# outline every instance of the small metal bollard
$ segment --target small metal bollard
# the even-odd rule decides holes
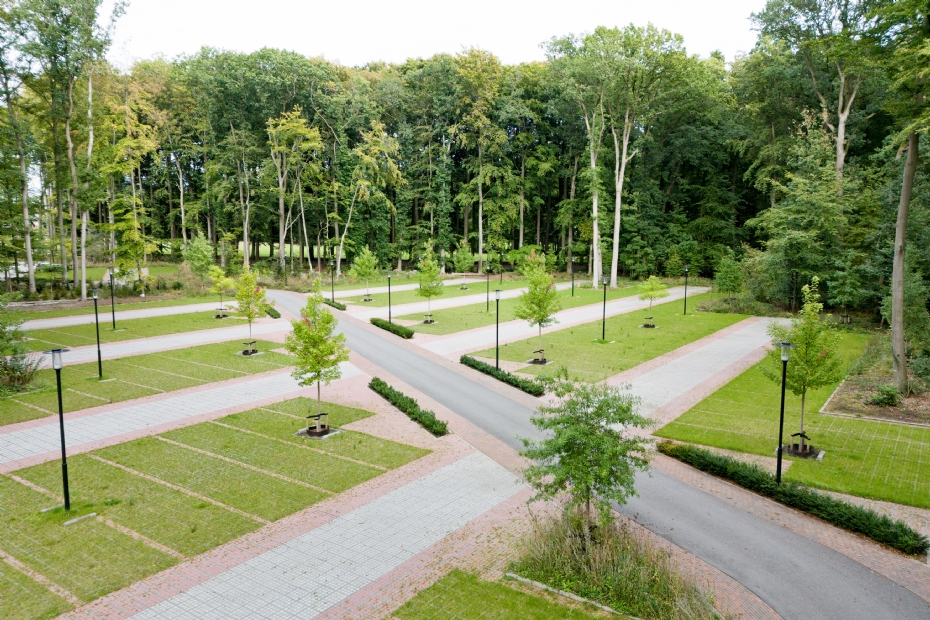
[[[322,413],[306,416],[308,423],[306,431],[307,436],[314,437],[321,437],[329,434],[330,430],[328,422],[328,412],[320,412]],[[313,420],[316,422],[315,426],[310,424],[309,420]]]

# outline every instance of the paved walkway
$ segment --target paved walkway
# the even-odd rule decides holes
[[[65,432],[67,444],[72,451],[85,451],[102,443],[150,433],[155,428],[184,420],[226,411],[232,408],[249,409],[248,403],[260,403],[269,399],[282,400],[304,389],[290,375],[290,371],[282,371],[251,378],[234,379],[217,386],[184,390],[179,393],[153,397],[75,412],[65,415]],[[60,457],[59,420],[52,416],[0,428],[0,473]],[[351,363],[345,362],[340,365],[343,380],[364,374]]]
[[[391,308],[391,313],[394,318],[411,314],[425,314],[429,308],[433,311],[482,303],[487,300],[487,291],[477,294],[448,298],[440,298],[432,300],[428,305],[427,301],[396,305]],[[388,307],[349,307],[346,312],[357,318],[365,320],[375,317],[388,318]],[[523,288],[505,290],[501,291],[501,299],[509,299],[516,298],[527,289]],[[557,290],[566,290],[571,288],[571,283],[560,283],[555,285]]]
[[[101,353],[103,359],[112,359],[160,351],[179,349],[207,344],[239,340],[243,342],[247,340],[250,332],[247,323],[235,326],[203,330],[102,344]],[[63,363],[66,365],[97,361],[97,345],[74,347],[63,354]],[[290,322],[279,319],[275,320],[267,319],[268,322],[252,323],[251,334],[253,339],[258,339],[263,335],[291,330]],[[50,355],[42,353],[34,353],[43,358],[42,367],[50,367]]]
[[[439,337],[421,338],[419,334],[414,339],[414,343],[420,344],[424,349],[449,358],[457,357],[463,353],[488,348],[495,344],[495,326],[491,325]],[[592,304],[585,306],[561,311],[554,316],[559,322],[552,327],[544,329],[544,334],[601,319],[604,312],[604,304]],[[520,340],[537,335],[537,328],[529,326],[526,321],[514,320],[499,325],[501,344]],[[650,302],[641,300],[635,295],[606,302],[606,316],[610,317],[648,308]],[[654,302],[653,306],[682,300],[684,293],[684,287],[668,288],[670,294],[667,298]],[[708,291],[706,287],[689,287],[688,295],[695,295]]]
[[[214,312],[219,306],[219,301],[206,303],[181,305],[144,309],[116,311],[115,315],[118,322],[137,319],[202,312]],[[28,320],[23,323],[22,329],[26,331],[89,324],[93,324],[95,320],[95,314],[86,314],[53,318]],[[110,325],[112,317],[109,306],[100,307],[100,323],[104,326]],[[224,301],[224,307],[235,307],[235,301]]]
[[[360,296],[365,294],[366,289],[363,287],[360,288],[347,290],[337,290],[334,294],[337,299]],[[405,279],[406,284],[391,284],[391,293],[396,292],[414,290],[419,288],[419,284],[415,282],[411,282]],[[455,286],[460,285],[464,281],[460,276],[455,278],[443,280],[444,286]],[[380,286],[369,288],[370,294],[380,294],[388,292],[388,286]],[[485,279],[478,277],[471,277],[465,280],[468,284],[484,283]],[[324,282],[322,288],[322,292],[326,297],[329,290]]]
[[[200,620],[246,618],[313,618],[370,584],[525,488],[514,475],[477,451],[286,542],[132,616],[141,620],[196,618]]]

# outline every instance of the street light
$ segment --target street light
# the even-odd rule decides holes
[[[112,328],[115,332],[116,329],[115,314],[114,286],[114,278],[115,272],[113,266],[108,267],[111,293],[111,306],[112,324]]]
[[[335,265],[335,261],[332,259],[329,260],[329,265],[331,273],[331,301],[335,304],[334,289],[334,283]]]
[[[684,310],[683,314],[686,315],[687,313],[687,289],[688,283],[689,267],[686,263],[684,269],[685,278],[684,301]]]
[[[66,446],[63,416],[62,391],[61,380],[61,371],[63,366],[62,359],[62,353],[69,351],[66,349],[55,349],[44,352],[52,355],[52,366],[56,373],[58,401],[60,428],[60,435],[62,458],[62,470],[63,484],[64,504],[65,510],[70,510],[70,499],[66,455]]]
[[[501,290],[496,288],[495,292],[496,304],[496,313],[495,336],[495,342],[496,340],[495,349],[495,368],[499,369],[499,305]]]
[[[390,272],[387,276],[388,292],[388,300],[389,304],[388,308],[389,312],[389,323],[392,323],[391,310],[391,277]]]
[[[787,366],[789,359],[790,349],[795,347],[796,345],[787,342],[783,342],[778,344],[781,348],[781,359],[783,367],[782,377],[779,434],[777,453],[776,484],[780,484],[782,467],[783,437],[784,414],[785,406],[786,376]]]
[[[605,334],[606,318],[606,300],[607,288],[609,281],[608,276],[602,276],[601,280],[603,287],[604,292],[603,297],[602,329],[602,341],[606,340]]]
[[[100,343],[99,326],[98,301],[98,288],[94,287],[92,290],[92,296],[95,308],[95,320],[97,344],[98,362],[98,371],[99,379],[103,380],[102,369],[102,364]]]

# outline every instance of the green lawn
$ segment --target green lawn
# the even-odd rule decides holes
[[[493,325],[496,319],[496,308],[492,289],[489,311],[485,311],[487,305],[483,300],[481,303],[435,311],[432,314],[436,323],[429,325],[420,323],[409,327],[415,331],[428,334],[444,335],[478,327]],[[563,308],[562,310],[582,306],[603,302],[603,290],[581,289],[576,287],[574,298],[570,290],[557,292]],[[515,299],[500,300],[500,323],[515,319],[514,312],[519,300]],[[607,291],[607,301],[638,294],[640,290],[634,286]],[[423,321],[425,312],[397,317],[398,319]]]
[[[834,385],[808,394],[804,427],[815,447],[827,451],[822,462],[795,459],[784,477],[820,488],[926,508],[930,508],[930,429],[890,423],[839,417],[817,413],[833,390]],[[777,442],[780,386],[766,378],[757,365],[746,371],[677,419],[656,432],[658,436],[768,456],[773,455]],[[847,335],[841,341],[841,354],[848,365],[862,352],[868,339],[867,335]],[[798,431],[800,399],[787,392],[785,435]]]
[[[105,519],[185,556],[197,555],[263,526],[261,519],[278,520],[430,452],[348,430],[322,442],[298,438],[293,433],[306,424],[302,414],[314,403],[305,398],[294,400],[178,430],[97,450],[68,459],[72,509],[68,514],[61,507],[43,514],[39,510],[57,504],[55,500],[7,476],[0,475],[0,549],[88,602],[177,563],[181,559],[92,517],[64,529],[63,521],[94,512]],[[14,571],[0,561],[0,617],[21,620],[52,617],[68,610],[71,606],[37,582]],[[16,471],[16,476],[57,494],[61,489],[60,464],[55,461]],[[365,411],[324,402],[334,424],[345,424],[373,415]],[[254,429],[251,434],[222,424]],[[130,471],[98,460],[95,456],[122,466]],[[338,457],[347,455],[361,463]]]
[[[244,325],[244,320],[236,318],[216,319],[213,311],[118,321],[115,332],[108,317],[104,315],[100,317],[100,337],[101,343],[115,342],[217,328]],[[81,325],[27,331],[27,345],[33,352],[56,348],[96,345],[96,328],[94,323]]]
[[[66,366],[62,372],[64,412],[68,412],[201,385],[290,366],[295,358],[269,351],[282,345],[276,343],[260,341],[256,345],[265,354],[248,357],[237,355],[243,348],[240,342],[234,341],[103,361],[104,377],[113,381],[99,381],[97,363],[93,362]],[[38,390],[0,398],[0,426],[51,415],[57,414],[57,392],[54,370],[47,369],[39,372],[34,382]]]
[[[393,613],[392,617],[402,620],[576,620],[612,617],[604,613],[596,613],[594,606],[575,604],[571,607],[556,601],[554,597],[535,596],[503,583],[487,581],[465,572],[455,570],[422,591]]]
[[[449,298],[480,294],[483,301],[487,291],[487,282],[481,281],[480,283],[469,282],[467,290],[461,290],[459,286],[444,286],[443,295],[433,298],[433,301]],[[364,295],[351,298],[341,298],[336,301],[352,303],[362,307],[384,307],[388,305],[387,293],[372,294],[372,302],[363,302]],[[406,291],[392,291],[391,298],[391,305],[396,306],[409,303],[424,302],[425,298],[418,296],[416,289]],[[506,279],[501,282],[496,278],[492,278],[490,282],[490,296],[493,302],[495,289],[506,290],[518,289],[527,286],[524,280],[515,280]],[[364,283],[362,283],[362,289],[364,289]]]
[[[213,302],[219,304],[219,296],[201,296],[197,297],[183,297],[161,298],[153,297],[151,301],[137,302],[126,302],[116,299],[116,311],[137,310],[177,306]],[[23,320],[38,320],[72,316],[94,314],[93,301],[86,302],[80,307],[50,309],[46,306],[40,306],[16,309]],[[109,322],[111,309],[109,294],[109,289],[100,292],[100,298],[98,302],[100,316],[102,325]]]
[[[150,265],[148,268],[150,276],[157,276],[174,275],[179,272],[179,267],[174,265]],[[87,277],[88,281],[101,281],[108,267],[87,267]],[[42,280],[61,279],[61,272],[41,271],[37,270],[35,274],[37,279]],[[73,271],[69,268],[68,276],[69,280],[73,280]],[[21,271],[21,278],[26,277],[25,271]],[[80,267],[78,271],[80,274]]]
[[[640,328],[646,311],[617,315],[606,320],[606,344],[594,341],[601,338],[601,320],[543,335],[543,343],[547,356],[553,363],[547,366],[528,366],[519,371],[537,375],[550,374],[561,365],[567,367],[571,377],[590,382],[600,381],[745,319],[744,315],[692,312],[685,316],[681,315],[682,305],[676,302],[655,306],[649,314],[654,317],[656,329]],[[537,336],[500,346],[500,359],[520,362],[532,359],[539,345]],[[480,356],[494,358],[495,350],[491,348],[474,354]],[[694,296],[695,306],[709,294]]]

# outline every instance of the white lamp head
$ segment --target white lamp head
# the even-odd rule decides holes
[[[51,353],[52,359],[52,365],[53,369],[57,370],[61,370],[63,368],[62,353],[66,350],[62,349],[54,349],[45,353]]]
[[[495,299],[498,300],[500,299],[501,290],[500,289],[496,289],[495,292]]]
[[[793,344],[788,342],[783,342],[778,345],[781,347],[781,361],[785,362],[789,361],[790,353],[790,349],[797,346]]]
[[[98,298],[98,288],[94,287],[92,290],[92,299],[97,300]]]

